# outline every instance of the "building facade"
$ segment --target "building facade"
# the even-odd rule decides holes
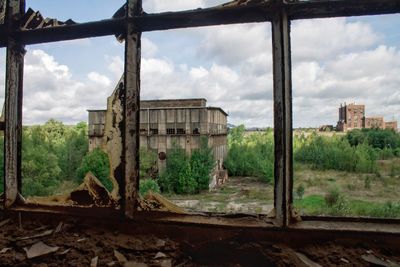
[[[172,148],[174,144],[177,144],[189,154],[200,146],[200,140],[203,136],[208,138],[208,145],[213,149],[214,157],[221,168],[227,153],[227,113],[219,107],[207,107],[206,103],[206,99],[172,99],[170,100],[147,100],[141,101],[140,118],[140,147],[154,151],[158,154],[158,165],[159,169],[165,167],[168,151]],[[89,110],[89,150],[102,146],[106,140],[104,140],[104,132],[106,121],[107,110]]]
[[[381,116],[365,117],[365,105],[358,105],[354,103],[348,104],[345,103],[344,105],[341,104],[339,108],[339,119],[337,123],[337,131],[341,131],[344,132],[355,129],[371,128],[386,129],[393,129],[397,131],[397,121],[389,121],[385,122],[384,118]]]

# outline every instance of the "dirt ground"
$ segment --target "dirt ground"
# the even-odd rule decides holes
[[[0,266],[142,266],[233,266],[237,267],[242,266],[400,266],[400,247],[387,248],[375,243],[360,241],[341,244],[333,241],[301,246],[284,244],[285,239],[278,243],[268,241],[246,242],[235,238],[212,240],[192,243],[182,240],[175,240],[168,236],[162,236],[143,234],[126,234],[118,230],[103,227],[101,224],[88,226],[75,219],[65,219],[61,222],[51,223],[45,220],[22,218],[20,226],[18,219],[10,220],[3,217],[0,221]],[[37,252],[46,254],[29,259],[28,254]],[[38,244],[48,246],[32,252],[32,247]]]
[[[273,209],[273,186],[265,183],[261,178],[253,177],[229,177],[228,181],[223,185],[215,189],[208,192],[203,192],[197,195],[165,195],[168,199],[177,205],[189,211],[200,212],[213,212],[236,213],[263,214],[267,214]]]

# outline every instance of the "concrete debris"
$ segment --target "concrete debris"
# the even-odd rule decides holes
[[[172,267],[172,260],[170,259],[164,259],[166,260],[161,260],[160,263],[160,267]]]
[[[148,265],[144,263],[137,262],[131,261],[127,262],[122,266],[127,267],[148,267]]]
[[[144,198],[139,201],[139,205],[141,210],[148,211],[156,210],[181,214],[188,214],[185,210],[180,207],[179,207],[161,195],[157,193],[150,191],[149,191]]]
[[[53,230],[48,230],[46,231],[36,235],[29,236],[17,238],[16,240],[19,241],[25,240],[38,238],[43,237],[49,236],[53,234]]]
[[[124,263],[128,262],[127,258],[121,253],[119,251],[115,250],[114,251],[114,255],[116,259],[117,259],[120,264],[124,264]]]
[[[400,264],[398,263],[387,260],[387,261],[380,259],[371,253],[368,255],[362,255],[361,258],[365,261],[373,265],[374,266],[391,267],[400,267]]]
[[[343,258],[340,259],[340,260],[345,263],[347,264],[350,263],[347,259]]]
[[[23,17],[21,21],[21,28],[24,30],[40,29],[41,28],[55,27],[75,24],[77,23],[70,19],[64,22],[62,21],[58,21],[57,19],[49,18],[44,18],[39,11],[34,11],[33,9],[29,8]]]
[[[97,267],[98,263],[98,256],[97,256],[93,258],[92,259],[90,265],[90,267]]]
[[[86,174],[86,175],[82,184],[75,190],[70,194],[70,198],[75,204],[85,206],[109,207],[114,205],[114,202],[111,197],[109,192],[95,176],[90,172]]]
[[[0,227],[1,227],[7,224],[12,220],[9,219],[7,219],[0,222]]]
[[[58,233],[62,231],[63,223],[64,222],[60,222],[55,229],[53,234],[54,234]]]
[[[73,248],[69,248],[65,250],[58,254],[60,255],[64,255],[71,251],[72,249]]]
[[[30,259],[46,255],[53,253],[59,250],[59,247],[53,247],[49,246],[44,243],[40,241],[31,246],[28,250],[28,248],[24,248],[25,252],[26,250],[26,255],[28,259]]]
[[[10,250],[12,249],[10,248],[3,248],[0,252],[0,254],[6,253]]]
[[[154,259],[166,258],[167,256],[167,255],[161,252],[159,252],[155,255]]]
[[[312,267],[322,267],[321,265],[315,262],[310,259],[305,255],[301,253],[297,252],[295,252],[295,255],[299,258],[301,262],[305,264],[305,266]]]

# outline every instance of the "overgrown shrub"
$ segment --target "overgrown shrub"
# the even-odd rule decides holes
[[[155,180],[151,179],[142,179],[144,180],[140,180],[139,188],[139,192],[141,196],[145,196],[146,195],[148,191],[157,192],[155,193],[160,193],[160,188],[158,184]]]
[[[166,170],[161,174],[158,182],[163,192],[171,192],[179,194],[188,194],[195,193],[198,185],[194,178],[192,176],[191,169],[188,158],[184,150],[180,148],[177,144],[173,144],[172,149],[168,153],[166,165]]]
[[[305,188],[303,184],[301,184],[297,186],[296,190],[296,194],[298,198],[298,199],[302,199],[305,192]]]
[[[328,137],[320,136],[313,134],[297,142],[296,148],[294,152],[294,159],[299,162],[310,164],[313,168],[325,170],[326,169],[330,169],[353,172],[370,173],[376,171],[377,167],[376,163],[377,155],[375,150],[371,147],[365,144],[360,144],[356,146],[351,146],[347,140],[336,136]]]
[[[201,137],[200,142],[200,147],[192,152],[190,159],[191,172],[194,179],[197,183],[198,189],[197,187],[197,192],[204,190],[208,190],[210,181],[210,173],[215,166],[215,161],[212,149],[208,145],[208,139],[205,137]]]
[[[158,173],[157,166],[157,153],[152,150],[143,148],[140,148],[139,152],[140,164],[139,174],[141,179],[150,178],[156,178]]]
[[[106,188],[111,192],[113,188],[113,184],[109,178],[110,170],[108,155],[100,149],[97,148],[85,155],[80,166],[77,171],[77,181],[75,182],[81,183],[86,175],[89,171],[93,173]]]
[[[227,157],[224,163],[224,165],[227,169],[230,176],[249,176],[262,177],[265,182],[271,183],[273,179],[274,167],[274,148],[273,135],[271,129],[264,132],[256,133],[246,136],[244,134],[244,126],[242,125],[232,129],[228,138],[229,144],[229,148]]]
[[[340,191],[338,187],[333,187],[329,189],[329,190],[325,196],[325,201],[327,205],[327,206],[332,207],[337,204],[340,200],[341,196]]]

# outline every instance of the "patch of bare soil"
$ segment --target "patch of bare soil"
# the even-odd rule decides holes
[[[148,266],[236,266],[381,266],[399,266],[400,259],[399,248],[390,248],[354,242],[346,245],[333,242],[317,243],[296,247],[289,243],[276,243],[264,241],[250,242],[233,238],[215,241],[211,241],[204,238],[204,242],[189,243],[183,240],[174,240],[167,236],[160,236],[144,234],[131,235],[95,224],[88,225],[72,219],[53,224],[42,220],[26,218],[20,226],[18,220],[12,220],[4,219],[0,220],[0,266]]]

